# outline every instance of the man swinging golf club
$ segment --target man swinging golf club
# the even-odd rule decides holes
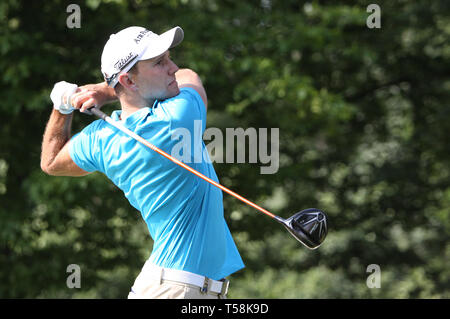
[[[244,267],[223,216],[222,190],[279,222],[299,241],[311,250],[319,247],[327,235],[327,216],[318,209],[305,209],[286,219],[277,216],[221,185],[218,180],[210,160],[189,166],[168,154],[173,146],[172,133],[179,128],[188,129],[193,134],[195,120],[200,120],[205,130],[207,100],[206,93],[198,76],[191,70],[181,70],[171,61],[168,50],[179,44],[183,38],[183,30],[177,26],[159,36],[143,28],[130,27],[110,37],[102,53],[102,70],[107,84],[103,83],[88,85],[79,88],[73,84],[62,82],[56,84],[51,95],[55,108],[47,125],[42,146],[41,168],[50,175],[82,176],[94,171],[99,171],[105,174],[124,192],[130,203],[140,211],[154,240],[153,252],[133,285],[129,298],[225,298],[228,288],[228,281],[225,277]],[[70,140],[70,126],[74,109],[94,114],[103,120],[94,122]],[[98,109],[102,104],[118,98],[121,104],[122,111],[115,111],[110,118]],[[207,154],[203,141],[191,141],[190,145],[201,145],[201,150],[191,149],[191,154]],[[146,146],[155,152],[147,152]]]
[[[154,152],[142,147],[137,141],[118,131],[102,120],[95,121],[70,139],[70,129],[74,107],[86,112],[89,108],[119,98],[122,111],[114,111],[111,117],[133,132],[169,153],[177,142],[171,139],[172,133],[178,128],[188,129],[194,139],[194,120],[200,120],[205,130],[207,105],[207,97],[200,78],[193,71],[186,69],[180,70],[170,57],[169,50],[182,42],[185,33],[179,26],[159,35],[141,27],[130,27],[110,36],[104,48],[101,59],[101,68],[107,84],[88,85],[79,89],[74,85],[62,82],[54,87],[52,99],[56,108],[52,113],[44,134],[41,161],[42,170],[51,175],[80,176],[96,171],[102,172],[123,191],[130,203],[140,211],[154,241],[153,250],[132,287],[128,298],[225,298],[229,283],[225,277],[245,267],[224,218],[221,191],[207,182],[203,181]],[[218,180],[211,162],[204,161],[190,165],[212,179]],[[191,141],[190,145],[199,145],[205,149],[204,141]]]

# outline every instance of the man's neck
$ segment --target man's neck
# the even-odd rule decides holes
[[[120,100],[122,111],[120,117],[121,120],[124,120],[135,112],[138,111],[143,108],[146,107],[153,105],[154,101],[147,101],[142,99],[136,100],[138,99],[131,100],[124,98]]]

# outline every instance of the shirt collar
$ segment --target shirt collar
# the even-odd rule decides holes
[[[133,113],[129,116],[128,116],[124,122],[120,118],[121,113],[122,115],[122,110],[116,110],[112,112],[111,117],[114,121],[118,121],[122,122],[125,126],[131,126],[135,124],[140,120],[144,118],[153,111],[154,108],[156,108],[159,101],[155,100],[151,108],[149,107],[145,107]]]
[[[149,107],[145,107],[141,109],[137,111],[136,111],[130,115],[123,122],[120,118],[121,113],[122,115],[122,110],[116,110],[112,112],[111,117],[113,120],[122,122],[124,125],[128,127],[137,124],[137,122],[146,117],[151,111]]]

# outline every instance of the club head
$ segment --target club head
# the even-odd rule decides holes
[[[308,248],[311,249],[316,249],[322,244],[327,234],[328,229],[327,225],[328,223],[326,214],[321,210],[314,208],[311,208],[300,211],[287,219],[282,219],[281,222],[294,237]]]

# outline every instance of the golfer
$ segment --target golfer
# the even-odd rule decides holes
[[[243,263],[224,218],[222,191],[142,145],[102,120],[95,121],[71,138],[71,125],[74,108],[86,113],[94,105],[98,107],[118,99],[122,108],[113,112],[111,117],[168,154],[180,141],[172,137],[178,129],[189,130],[190,139],[182,152],[188,152],[191,159],[187,165],[218,182],[215,171],[208,157],[205,145],[201,139],[206,124],[207,96],[199,76],[192,70],[179,68],[171,59],[169,50],[182,42],[185,33],[179,26],[159,35],[142,27],[133,26],[111,35],[104,48],[101,59],[101,68],[106,82],[78,87],[65,82],[55,86],[51,96],[54,103],[54,107],[44,133],[41,158],[41,169],[49,175],[62,176],[81,176],[97,171],[104,174],[121,189],[132,206],[139,210],[147,225],[154,242],[152,251],[131,288],[128,298],[186,298],[207,299],[225,298],[228,290],[228,276],[244,267]],[[194,160],[194,155],[200,153],[209,160]],[[193,129],[201,129],[201,134],[196,133]]]

